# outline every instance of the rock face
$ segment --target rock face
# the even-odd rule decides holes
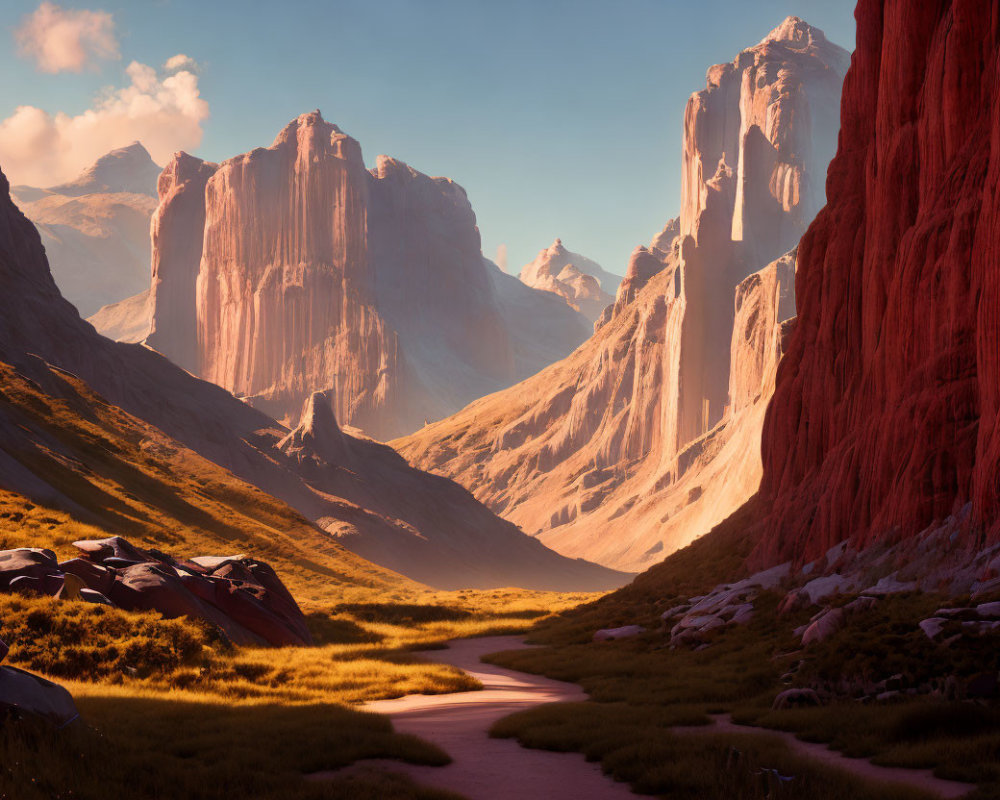
[[[685,111],[680,229],[683,292],[687,305],[680,343],[677,434],[679,446],[705,433],[721,419],[728,401],[730,339],[733,331],[733,306],[728,301],[736,287],[747,275],[791,249],[824,203],[824,171],[836,147],[838,100],[848,60],[846,51],[827,41],[821,31],[791,16],[756,46],[742,52],[732,63],[713,66],[708,72],[706,89],[691,96]]]
[[[628,576],[590,564],[561,557],[489,511],[456,483],[415,470],[388,447],[336,429],[332,398],[310,404],[304,425],[292,432],[220,388],[190,375],[147,347],[115,343],[98,335],[59,293],[50,275],[37,231],[10,201],[5,177],[0,176],[0,396],[0,480],[4,490],[108,526],[137,525],[142,533],[159,517],[178,520],[173,534],[203,524],[231,537],[264,527],[281,552],[297,553],[291,560],[334,582],[347,581],[348,568],[383,576],[388,574],[342,548],[365,549],[432,584],[452,588],[520,585],[556,589],[600,589],[622,584]],[[189,482],[177,487],[165,481],[187,474]]]
[[[540,252],[533,261],[521,270],[520,279],[527,286],[559,295],[574,309],[584,314],[591,322],[595,322],[607,306],[614,301],[610,291],[617,289],[621,279],[607,272],[597,263],[581,255],[567,250],[558,237],[551,246]]]
[[[589,320],[552,293],[532,289],[513,276],[507,274],[491,261],[484,260],[505,326],[509,333],[516,377],[520,380],[530,377],[546,365],[556,362],[575,349],[589,338],[592,329]]]
[[[995,4],[951,0],[917,5],[900,0],[860,0],[857,11],[857,50],[844,86],[840,148],[829,170],[828,203],[801,242],[797,294],[799,321],[779,373],[763,436],[764,471],[757,560],[811,559],[847,536],[854,547],[909,537],[970,503],[970,511],[955,540],[979,546],[1000,536],[1000,485],[997,480],[1000,451],[1000,275],[995,267],[1000,244],[1000,22]]]
[[[26,580],[34,583],[29,592],[66,598],[66,587],[75,586],[70,598],[113,605],[129,610],[156,610],[166,618],[185,616],[205,620],[215,625],[237,644],[304,645],[313,643],[305,618],[295,601],[271,567],[244,556],[220,557],[199,557],[181,561],[160,552],[140,549],[118,536],[102,540],[85,540],[73,543],[84,556],[59,563],[53,551],[27,548],[0,552],[0,592],[27,591],[17,586]]]
[[[649,245],[635,250],[614,302],[597,320],[594,336],[568,358],[509,390],[480,400],[453,416],[394,443],[413,464],[458,479],[492,508],[559,551],[625,569],[645,568],[720,522],[757,490],[762,470],[758,455],[762,421],[794,310],[795,242],[822,202],[822,176],[832,149],[840,81],[848,55],[803,21],[790,17],[761,43],[741,53],[733,63],[710,68],[707,89],[692,96],[687,108],[684,143],[685,163],[681,217],[668,223]]]
[[[480,396],[502,388],[569,353],[583,338],[578,320],[563,316],[544,324],[556,330],[544,348],[518,347],[509,317],[482,255],[476,219],[463,189],[449,179],[428,177],[396,160],[380,156],[374,170],[365,169],[359,144],[313,111],[289,123],[272,144],[214,166],[179,153],[160,178],[160,202],[153,224],[152,319],[147,343],[187,369],[223,387],[279,419],[295,422],[305,401],[315,391],[331,390],[337,420],[381,439],[418,429],[426,420],[441,418]],[[534,323],[528,332],[544,332],[541,323]]]
[[[142,145],[137,142],[105,155],[72,182],[43,189],[24,186],[13,187],[12,193],[18,205],[38,227],[55,278],[62,292],[85,315],[93,314],[103,305],[121,300],[148,287],[150,249],[149,220],[156,203],[156,182],[159,171]]]

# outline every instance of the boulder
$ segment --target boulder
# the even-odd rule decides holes
[[[7,589],[13,580],[20,577],[38,579],[51,575],[58,574],[58,566],[55,555],[51,550],[38,548],[20,548],[12,550],[0,551],[0,591]]]
[[[803,646],[823,641],[844,627],[846,623],[846,614],[842,608],[824,610],[807,626],[802,636]]]
[[[593,641],[609,641],[626,638],[631,638],[643,634],[646,630],[643,626],[635,625],[629,625],[610,629],[602,629],[595,632],[593,636]]]
[[[850,578],[835,573],[835,574],[819,577],[805,584],[800,591],[808,596],[810,604],[815,604],[831,596],[845,591],[850,588],[853,582]]]
[[[976,613],[981,617],[989,619],[996,619],[1000,618],[1000,601],[997,601],[980,604],[976,606]]]
[[[919,627],[929,639],[934,640],[940,635],[947,620],[941,617],[931,617],[920,622]]]
[[[95,562],[102,563],[110,559],[116,560],[119,567],[158,560],[148,552],[136,547],[122,537],[116,536],[101,540],[82,540],[73,542],[73,545],[83,552],[87,558]]]
[[[75,558],[59,563],[59,570],[66,574],[72,574],[81,579],[87,588],[102,593],[107,593],[116,579],[114,570],[85,558]]]
[[[815,690],[807,688],[792,688],[780,692],[775,698],[772,704],[772,708],[776,710],[803,707],[814,707],[822,704],[821,698]]]
[[[79,716],[71,695],[66,689],[45,679],[14,667],[5,666],[0,668],[0,718],[12,712],[28,714],[46,719],[59,727],[63,727],[76,720]]]

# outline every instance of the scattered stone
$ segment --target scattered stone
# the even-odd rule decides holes
[[[976,606],[976,613],[981,617],[991,619],[996,619],[1000,618],[1000,601],[996,601],[994,602],[984,603]]]
[[[61,728],[76,720],[79,716],[71,695],[66,689],[45,679],[14,667],[5,666],[0,668],[0,718],[11,713],[24,713],[44,718]]]
[[[933,641],[940,635],[947,620],[941,617],[932,617],[919,622],[919,626],[926,636]]]
[[[628,625],[610,629],[602,629],[595,632],[593,636],[593,641],[609,641],[626,638],[635,637],[647,631],[643,626],[635,625]]]
[[[792,688],[780,692],[775,698],[772,705],[773,709],[778,710],[801,707],[813,707],[823,705],[819,695],[815,690],[807,688]]]
[[[802,645],[808,645],[825,640],[845,626],[846,622],[846,615],[843,609],[838,608],[824,610],[807,626],[802,636]]]
[[[841,593],[849,589],[853,584],[853,580],[836,573],[831,575],[815,578],[804,585],[800,591],[808,596],[810,604],[815,604],[835,594]]]
[[[113,605],[128,610],[154,610],[169,618],[185,616],[207,620],[238,644],[304,645],[312,642],[305,618],[296,602],[270,566],[245,556],[198,557],[189,561],[178,560],[155,549],[140,549],[120,536],[99,540],[82,540],[73,543],[83,556],[58,563],[52,551],[34,548],[0,551],[0,591],[51,596],[61,599]]]

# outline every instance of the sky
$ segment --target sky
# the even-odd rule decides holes
[[[360,142],[369,167],[384,152],[425,173],[450,177],[465,188],[475,211],[488,258],[505,244],[509,270],[515,273],[555,238],[620,275],[634,246],[646,243],[679,209],[682,121],[687,97],[704,87],[706,70],[756,43],[788,15],[799,15],[849,51],[855,45],[854,0],[344,0],[273,2],[205,0],[84,0],[78,4],[2,0],[0,66],[0,165],[14,182],[47,185],[69,179],[104,152],[139,138],[161,164],[178,148],[215,162],[269,143],[293,117],[314,108]]]

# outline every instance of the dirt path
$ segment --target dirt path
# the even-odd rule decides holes
[[[692,735],[722,733],[761,735],[780,737],[793,753],[852,774],[868,781],[906,786],[922,790],[942,798],[962,798],[974,789],[975,785],[937,778],[930,770],[878,766],[863,758],[852,758],[829,748],[826,744],[805,742],[797,738],[793,733],[733,723],[729,714],[713,715],[713,725],[672,728],[672,732]]]
[[[480,657],[490,653],[527,647],[519,637],[507,636],[452,641],[448,649],[419,653],[428,660],[455,665],[479,680],[484,690],[443,695],[414,695],[366,704],[363,709],[389,715],[397,731],[416,735],[440,746],[454,759],[447,767],[426,767],[388,760],[363,761],[348,769],[373,769],[403,773],[422,784],[459,793],[473,800],[636,800],[629,787],[604,776],[598,764],[588,763],[581,754],[559,753],[523,748],[514,740],[489,738],[488,731],[493,722],[507,715],[544,703],[584,701],[588,698],[579,686],[482,663]],[[320,779],[341,772],[312,775]]]
[[[587,694],[577,685],[481,663],[483,654],[528,647],[518,636],[502,636],[451,641],[449,649],[420,652],[427,660],[456,666],[479,680],[485,688],[481,691],[436,695],[414,695],[366,704],[364,709],[390,716],[397,731],[416,735],[440,746],[454,759],[447,767],[427,767],[390,760],[367,760],[341,771],[313,774],[313,780],[344,775],[346,771],[376,770],[403,773],[422,784],[455,792],[473,800],[636,800],[629,787],[604,776],[598,764],[588,763],[582,755],[522,748],[515,740],[489,738],[488,731],[493,722],[508,715],[543,703],[587,701]],[[975,788],[971,785],[937,778],[930,771],[877,766],[864,759],[850,758],[821,744],[802,742],[791,733],[735,724],[728,715],[715,715],[710,726],[672,728],[672,732],[684,735],[727,733],[781,737],[793,752],[869,781],[910,786],[944,798],[961,798]]]

